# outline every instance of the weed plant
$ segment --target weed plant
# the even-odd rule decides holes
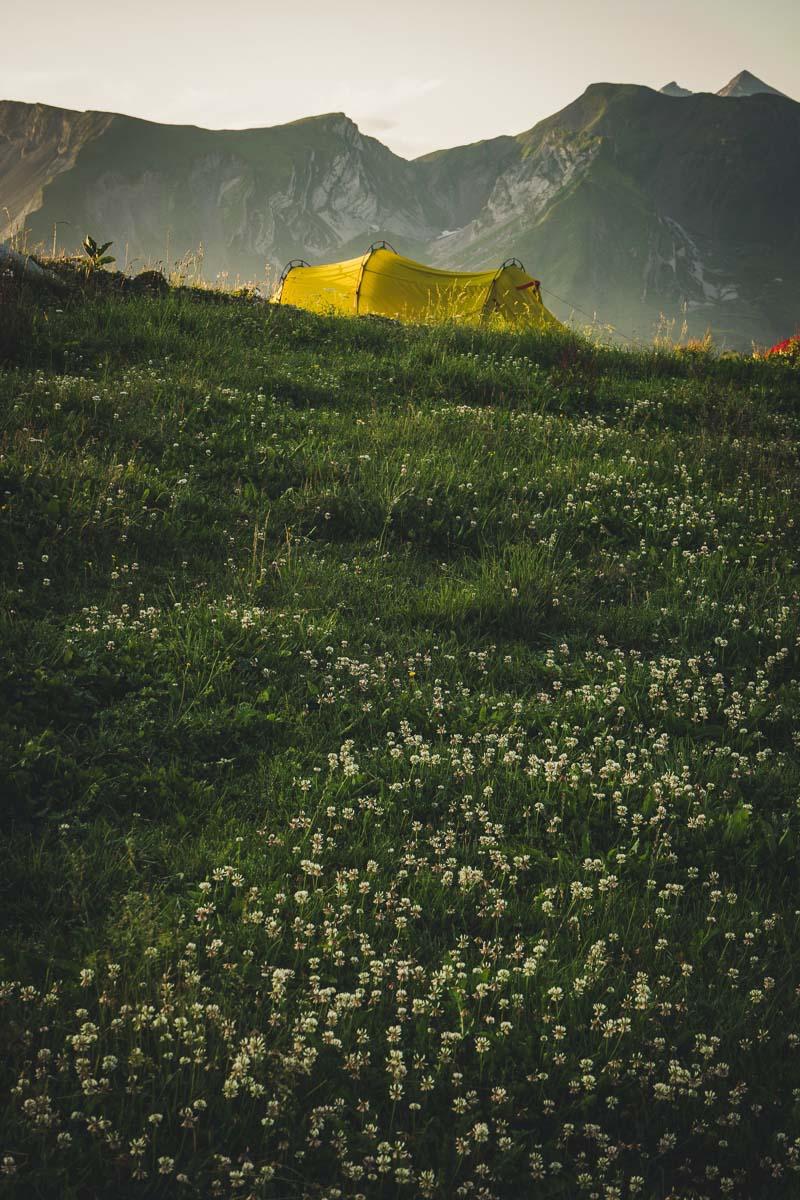
[[[23,299],[2,309],[0,396],[1,747],[3,771],[0,1171],[9,1197],[210,1197],[351,1200],[791,1197],[800,1191],[798,631],[798,371],[782,363],[594,348],[570,336],[521,336],[333,319],[245,302],[215,305],[176,290],[165,298],[96,297],[47,309]]]

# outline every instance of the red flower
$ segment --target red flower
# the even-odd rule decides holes
[[[800,354],[800,332],[772,346],[767,352],[767,356],[776,355],[788,355],[793,357]]]

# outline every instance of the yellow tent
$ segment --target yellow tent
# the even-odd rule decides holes
[[[526,273],[521,263],[515,259],[506,260],[497,270],[473,273],[453,272],[429,267],[399,255],[385,242],[374,245],[364,256],[337,263],[311,266],[302,260],[292,260],[284,270],[273,301],[319,312],[346,315],[375,314],[411,322],[447,320],[471,323],[485,322],[537,328],[562,328],[542,302],[539,282]]]

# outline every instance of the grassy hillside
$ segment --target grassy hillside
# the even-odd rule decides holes
[[[0,396],[2,497],[0,723],[4,784],[0,1165],[5,1194],[16,1197],[514,1198],[523,1197],[791,1197],[798,1191],[798,742],[798,372],[749,360],[594,350],[575,341],[408,328],[377,320],[337,321],[241,303],[209,303],[175,294],[165,299],[95,299],[58,308],[4,307]]]

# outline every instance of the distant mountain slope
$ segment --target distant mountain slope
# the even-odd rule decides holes
[[[207,272],[227,271],[251,276],[269,261],[276,263],[294,256],[323,257],[344,242],[385,227],[400,235],[427,240],[442,228],[443,208],[418,187],[415,170],[375,139],[365,136],[345,114],[330,114],[268,129],[213,131],[191,126],[166,126],[120,115],[79,113],[5,102],[0,103],[0,160],[5,197],[5,169],[9,170],[15,203],[8,206],[15,220],[26,214],[31,240],[50,242],[55,221],[66,223],[58,231],[59,245],[77,247],[85,230],[99,231],[130,259],[170,259],[203,245]]]
[[[51,242],[56,221],[59,245],[77,246],[85,231],[113,241],[119,258],[171,261],[202,243],[208,276],[223,270],[249,278],[298,255],[317,262],[358,253],[373,241],[385,238],[399,250],[447,266],[485,267],[516,254],[542,279],[551,304],[564,316],[573,304],[626,333],[649,338],[662,313],[701,334],[708,326],[732,346],[776,340],[800,323],[800,230],[795,199],[800,193],[800,105],[770,90],[737,98],[701,93],[676,97],[636,85],[594,84],[568,107],[524,133],[442,151],[408,162],[360,131],[344,114],[331,114],[269,129],[226,131],[161,125],[112,114],[76,113],[34,105],[0,102],[0,196],[14,223],[26,220],[32,241]]]
[[[662,312],[673,318],[684,311],[691,330],[700,333],[708,324],[735,345],[768,338],[774,330],[800,321],[800,228],[795,200],[800,191],[800,105],[779,96],[755,95],[740,105],[706,93],[685,97],[679,102],[649,89],[632,85],[596,84],[565,109],[517,138],[519,157],[501,175],[483,210],[465,227],[435,243],[438,261],[457,259],[479,267],[507,252],[517,254],[557,293],[627,331],[645,336]]]
[[[112,114],[88,112],[80,113],[39,104],[31,105],[0,101],[0,236],[4,235],[3,222],[18,223],[28,214],[40,208],[43,201],[43,190],[60,174],[73,168],[81,148],[101,135],[116,118]]]

